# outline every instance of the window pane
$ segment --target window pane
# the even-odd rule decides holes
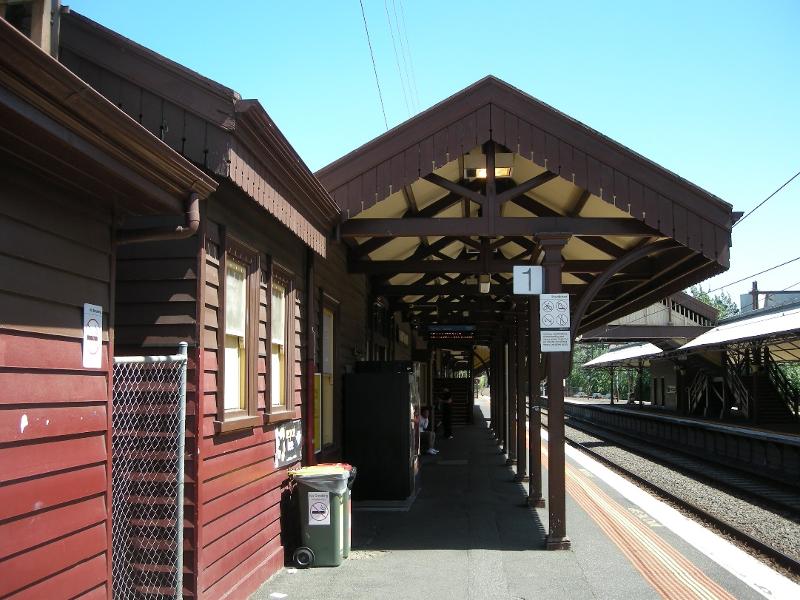
[[[286,367],[285,356],[285,352],[283,344],[271,344],[271,407],[284,406],[286,397],[285,378]]]
[[[237,410],[245,408],[244,398],[245,382],[245,352],[243,339],[237,336],[225,335],[224,362],[224,410]]]
[[[273,281],[271,295],[271,337],[273,343],[282,345],[284,344],[285,328],[286,302],[286,288],[279,284]]]
[[[245,265],[227,256],[226,263],[225,292],[225,333],[242,337],[245,337],[246,315],[247,307],[246,284],[247,269]]]

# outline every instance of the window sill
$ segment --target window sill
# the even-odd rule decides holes
[[[240,430],[259,426],[263,424],[263,418],[259,415],[253,416],[243,416],[226,419],[222,421],[216,420],[214,422],[214,429],[217,434]]]
[[[263,423],[268,424],[291,420],[296,419],[296,414],[294,410],[285,410],[285,409],[278,412],[266,413],[263,417]]]

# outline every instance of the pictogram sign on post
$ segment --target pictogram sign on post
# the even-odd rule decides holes
[[[571,338],[570,303],[568,294],[540,294],[540,317],[541,341],[540,346],[542,352],[569,352],[571,348]]]

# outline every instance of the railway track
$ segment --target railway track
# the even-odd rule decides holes
[[[696,458],[677,455],[668,460],[645,447],[642,442],[622,435],[569,421],[565,428],[566,442],[698,519],[712,526],[724,535],[757,552],[775,565],[780,567],[796,580],[800,579],[800,547],[796,544],[800,533],[800,494],[782,488],[778,497],[768,497],[779,487],[747,474],[703,462]],[[685,494],[686,486],[669,486],[684,493],[674,492],[658,481],[659,477],[645,476],[621,463],[630,462],[619,457],[611,458],[595,447],[609,441],[619,449],[641,460],[643,455],[645,460],[680,475],[695,480],[704,488],[700,495],[708,495],[707,487],[719,494],[719,500],[707,499],[705,508]],[[749,527],[738,526],[726,511],[730,511],[731,497],[739,504],[744,502],[752,505],[752,512],[761,515],[766,507],[775,512],[773,530],[781,533],[772,534],[769,527],[756,531]],[[546,423],[547,411],[542,410],[543,426],[547,427]],[[732,516],[741,519],[742,508]],[[771,521],[759,517],[759,525]],[[786,543],[775,543],[776,537]],[[669,481],[670,475],[660,479]]]

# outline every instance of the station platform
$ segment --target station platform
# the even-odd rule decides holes
[[[531,509],[526,503],[527,484],[513,482],[514,470],[508,467],[484,423],[489,406],[477,404],[475,424],[455,430],[455,439],[441,441],[439,456],[424,456],[419,495],[408,511],[389,512],[356,511],[353,516],[353,552],[340,567],[302,570],[285,568],[266,583],[251,597],[258,600],[300,599],[497,599],[650,598],[800,599],[799,586],[590,459],[567,446],[567,532],[572,541],[571,551],[545,551],[547,509]]]
[[[617,400],[612,404],[610,399],[600,398],[589,398],[567,397],[565,403],[580,406],[597,406],[622,411],[629,411],[633,414],[639,414],[650,415],[658,418],[677,419],[696,424],[718,426],[748,432],[755,432],[763,434],[779,436],[784,435],[794,436],[795,442],[800,433],[800,422],[796,421],[758,426],[740,420],[726,419],[719,419],[711,417],[690,416],[680,415],[672,410],[654,406],[649,402],[630,402]]]

